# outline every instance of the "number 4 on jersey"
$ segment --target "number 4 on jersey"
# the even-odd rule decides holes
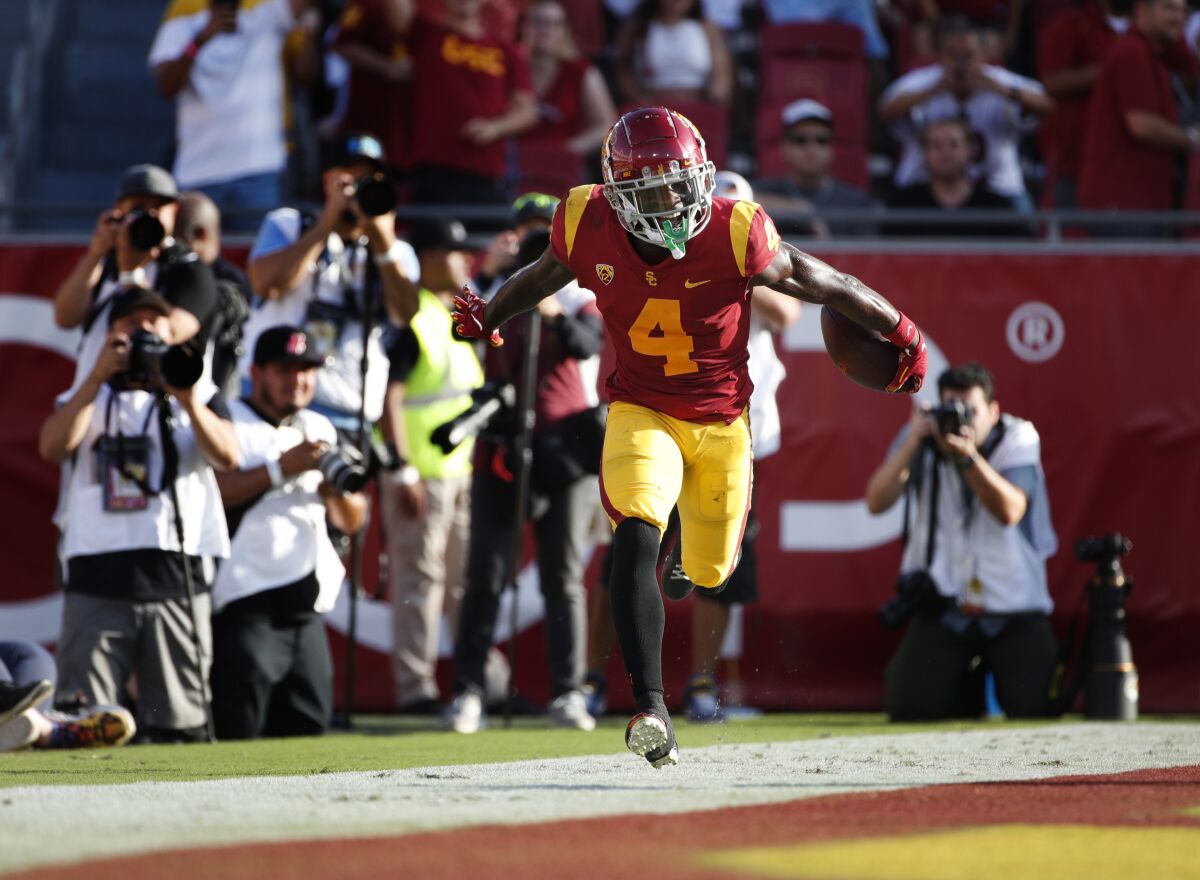
[[[683,332],[679,300],[649,298],[628,332],[632,347],[638,353],[650,356],[665,357],[664,375],[669,377],[698,371],[699,366],[689,358],[694,346],[692,337]]]

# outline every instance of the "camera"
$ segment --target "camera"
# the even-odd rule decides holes
[[[128,214],[129,220],[128,233],[131,244],[140,251],[148,251],[160,245],[166,236],[165,228],[158,218],[144,211],[135,210]]]
[[[472,392],[472,402],[470,407],[454,418],[434,429],[431,435],[431,441],[447,454],[468,438],[476,435],[486,427],[498,413],[512,409],[516,402],[516,391],[511,383],[490,381]]]
[[[395,208],[396,204],[395,192],[391,181],[381,171],[365,176],[358,180],[355,186],[355,199],[363,213],[371,217],[387,214]]]
[[[328,484],[339,494],[348,494],[360,491],[364,487],[370,476],[359,452],[352,447],[333,445],[319,457],[317,467]]]
[[[118,377],[120,385],[127,387],[159,387],[190,388],[198,381],[203,372],[203,359],[186,346],[171,346],[155,334],[145,330],[139,330],[130,336],[129,361],[128,369]]]
[[[1087,562],[1105,563],[1110,566],[1116,560],[1128,555],[1132,548],[1132,544],[1130,540],[1118,532],[1113,532],[1101,537],[1087,537],[1080,540],[1076,543],[1075,550],[1076,556],[1080,561]]]
[[[1089,619],[1087,642],[1087,677],[1084,701],[1084,713],[1087,718],[1102,719],[1135,720],[1138,714],[1139,680],[1125,628],[1125,603],[1134,583],[1125,575],[1120,560],[1132,550],[1132,542],[1118,531],[1099,537],[1087,537],[1077,542],[1075,552],[1079,561],[1096,563],[1097,568],[1087,587]]]
[[[896,596],[879,608],[877,614],[883,626],[889,629],[896,629],[902,626],[914,615],[935,616],[945,609],[950,601],[938,592],[935,583],[926,570],[914,570],[900,575],[896,582]]]
[[[929,414],[934,420],[937,430],[943,436],[960,434],[963,428],[969,426],[975,414],[974,408],[957,398],[952,398],[930,409]]]

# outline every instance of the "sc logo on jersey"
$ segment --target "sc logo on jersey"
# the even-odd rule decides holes
[[[614,275],[614,270],[612,265],[608,264],[596,264],[596,273],[600,281],[605,285],[609,285],[613,279]]]

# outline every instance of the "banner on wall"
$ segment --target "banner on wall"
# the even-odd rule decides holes
[[[1200,396],[1193,384],[1200,374],[1198,256],[1131,256],[1054,253],[925,254],[830,254],[829,261],[882,292],[918,322],[930,343],[931,382],[922,395],[933,400],[936,374],[948,364],[977,359],[995,373],[1000,408],[1032,420],[1041,435],[1053,517],[1062,547],[1049,566],[1059,632],[1075,609],[1091,570],[1072,556],[1076,538],[1119,529],[1134,541],[1126,568],[1136,581],[1127,610],[1145,711],[1200,711],[1200,594],[1192,542],[1200,526]],[[911,400],[869,392],[840,377],[823,351],[816,307],[809,307],[777,344],[789,374],[779,389],[784,447],[758,466],[760,602],[743,613],[743,653],[736,668],[748,701],[770,709],[876,709],[881,705],[883,668],[898,639],[876,621],[875,609],[890,597],[899,555],[899,509],[874,518],[865,510],[864,486],[909,413]],[[0,638],[25,637],[53,643],[58,625],[54,530],[50,524],[59,473],[36,457],[37,431],[73,371],[74,336],[55,327],[50,296],[80,255],[77,246],[0,246],[0,529],[5,576],[0,582]],[[358,708],[388,709],[391,697],[387,659],[391,611],[385,601],[367,599],[361,603]],[[519,685],[534,699],[547,691],[536,578],[528,576],[519,597]],[[665,663],[668,691],[678,699],[687,675],[690,603],[669,603]],[[629,700],[616,659],[610,667],[614,705]],[[328,618],[338,660],[345,617],[344,605]]]

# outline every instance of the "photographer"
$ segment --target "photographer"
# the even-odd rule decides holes
[[[293,208],[273,210],[264,221],[250,255],[248,269],[253,288],[265,300],[252,314],[244,328],[246,350],[241,365],[243,377],[249,376],[250,355],[260,331],[283,324],[303,327],[318,354],[328,359],[319,371],[312,409],[328,417],[340,431],[357,434],[360,405],[364,405],[361,363],[366,338],[365,418],[374,423],[381,416],[389,369],[381,340],[385,319],[404,325],[418,312],[418,265],[411,247],[396,238],[391,188],[384,175],[385,161],[381,144],[369,135],[355,135],[343,139],[323,176],[326,205],[312,221]]]
[[[251,394],[228,405],[243,454],[241,469],[217,475],[232,538],[230,558],[220,567],[213,590],[213,711],[218,738],[229,739],[320,734],[326,730],[332,710],[332,663],[321,615],[332,609],[346,573],[329,536],[326,520],[345,534],[357,533],[365,521],[366,498],[341,484],[346,468],[337,446],[336,430],[326,418],[306,409],[315,392],[317,370],[323,363],[304,330],[282,325],[264,331],[257,340],[251,372]]]
[[[187,343],[200,353],[207,347],[207,330],[215,316],[218,300],[212,272],[188,247],[173,238],[180,196],[174,179],[165,169],[143,163],[126,169],[120,179],[113,207],[101,213],[87,249],[54,295],[55,321],[62,329],[83,328],[72,389],[78,386],[88,375],[106,343],[109,320],[106,312],[114,299],[124,291],[140,287],[155,290],[171,307],[162,339],[171,344]],[[211,395],[212,385],[196,389],[203,399]]]
[[[410,238],[420,260],[420,309],[410,322],[393,333],[388,349],[390,368],[384,419],[385,436],[393,441],[403,466],[389,474],[381,486],[381,505],[387,543],[394,632],[392,663],[396,708],[406,714],[435,714],[441,709],[435,677],[442,614],[453,624],[462,590],[470,519],[469,492],[473,441],[466,441],[448,453],[431,442],[432,431],[471,407],[471,392],[483,384],[483,373],[473,344],[453,334],[450,317],[452,299],[468,281],[470,260],[466,232],[460,222],[429,220],[414,226]]]
[[[899,596],[880,613],[891,626],[912,615],[910,626],[886,673],[886,708],[892,720],[918,720],[978,714],[982,706],[982,676],[971,676],[977,657],[994,674],[999,701],[1009,718],[1045,715],[1057,655],[1049,618],[1053,603],[1048,593],[1045,562],[1057,549],[1040,458],[1040,438],[1032,423],[1000,412],[990,372],[978,364],[965,364],[943,372],[938,383],[941,406],[917,408],[887,458],[870,479],[867,489],[868,510],[877,514],[887,510],[906,492],[906,538],[898,586]]]
[[[138,681],[138,727],[143,738],[158,741],[201,738],[207,713],[204,703],[211,639],[209,622],[211,569],[205,558],[228,556],[229,543],[213,470],[237,467],[240,453],[232,427],[201,402],[192,388],[179,387],[195,377],[178,375],[170,354],[155,357],[170,329],[171,306],[158,294],[139,288],[120,294],[109,308],[109,332],[100,353],[80,386],[64,394],[41,430],[38,452],[51,464],[72,460],[63,489],[65,524],[61,544],[66,570],[64,613],[58,652],[58,702],[70,701],[78,690],[90,704],[115,704],[126,698],[125,687],[132,674]]]
[[[539,581],[545,604],[546,647],[550,681],[550,721],[555,726],[590,730],[596,727],[581,690],[585,671],[587,608],[582,574],[598,497],[597,476],[604,423],[596,408],[594,360],[603,346],[603,325],[593,294],[572,283],[538,303],[541,325],[534,414],[530,518],[536,538]],[[492,421],[486,439],[478,444],[471,493],[472,530],[468,556],[466,590],[460,610],[454,660],[455,698],[443,718],[447,727],[463,734],[477,731],[482,724],[486,658],[492,643],[501,594],[506,585],[516,530],[524,524],[514,520],[516,491],[511,454],[517,424],[511,417]],[[485,370],[489,379],[519,383],[524,353],[532,327],[529,317],[512,320],[506,346],[489,349]],[[530,232],[521,245],[516,266],[528,265],[549,246],[549,232]]]

